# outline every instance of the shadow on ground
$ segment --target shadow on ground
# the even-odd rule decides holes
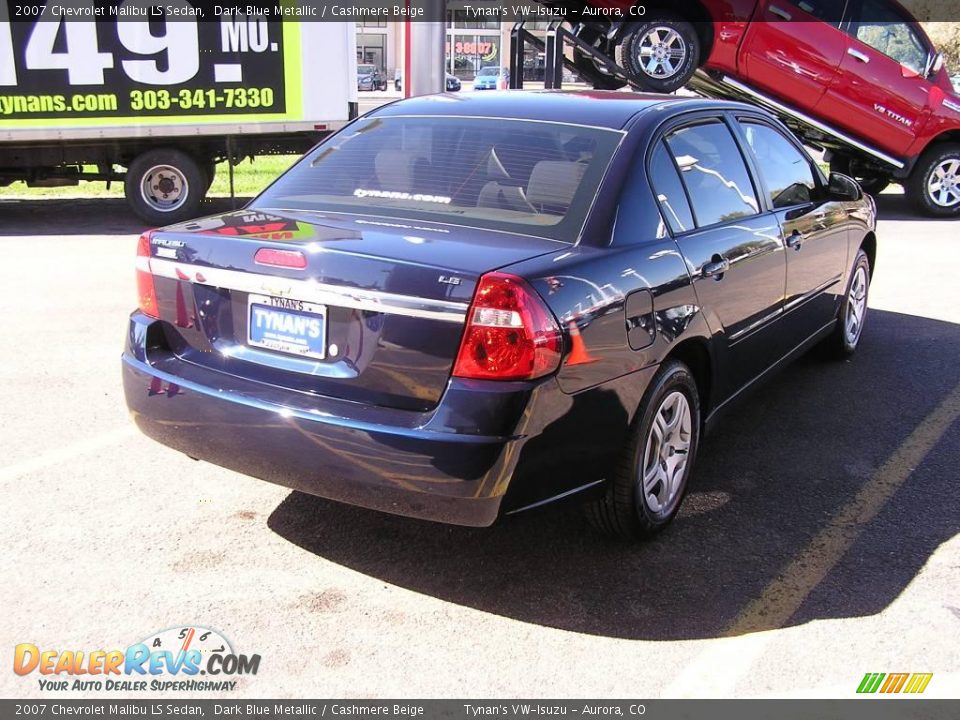
[[[0,195],[0,236],[89,235],[125,235],[138,234],[151,227],[135,216],[124,199],[114,198],[79,199],[48,199],[30,200],[8,199]],[[244,196],[233,201],[228,198],[214,198],[205,200],[200,209],[199,216],[209,215],[242,207],[252,199]]]
[[[834,513],[867,484],[884,461],[960,381],[960,332],[955,324],[873,310],[859,354],[851,361],[836,364],[810,355],[782,373],[722,422],[702,447],[698,469],[681,515],[663,535],[648,544],[630,545],[607,540],[593,532],[573,506],[514,516],[487,530],[447,527],[353,508],[294,492],[269,517],[269,528],[291,542],[323,558],[384,581],[454,603],[540,625],[611,637],[663,640],[711,637],[723,634],[740,612],[766,588],[830,520]],[[939,544],[960,532],[955,469],[960,463],[960,425],[955,424],[942,439],[790,620],[791,625],[821,618],[868,616],[882,610],[903,591]]]

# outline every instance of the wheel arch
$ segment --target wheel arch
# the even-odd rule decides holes
[[[713,388],[713,361],[708,339],[698,336],[682,340],[672,347],[662,362],[677,360],[683,362],[690,370],[694,378],[700,398],[700,417],[702,425],[712,409],[712,403],[711,396]]]
[[[870,276],[872,277],[875,271],[876,256],[877,250],[877,239],[875,233],[871,231],[865,235],[860,244],[859,248],[863,250],[867,255],[870,265]]]

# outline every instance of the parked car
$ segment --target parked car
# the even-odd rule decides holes
[[[474,79],[474,90],[502,90],[509,88],[509,72],[507,68],[502,68],[494,66],[480,68]]]
[[[774,111],[808,142],[823,147],[832,168],[855,176],[869,193],[878,193],[891,182],[902,183],[912,203],[925,214],[942,217],[960,217],[960,95],[952,85],[941,55],[909,11],[893,0],[859,0],[842,4],[830,0],[702,0],[679,3],[668,12],[651,8],[635,22],[592,22],[578,25],[579,38],[602,57],[616,60],[626,74],[611,73],[591,54],[578,49],[573,60],[581,73],[598,87],[621,87],[629,80],[646,91],[671,92],[687,84],[705,95],[746,100]],[[632,0],[590,0],[599,8],[616,8],[629,16]]]
[[[460,79],[449,73],[445,73],[445,90],[448,92],[457,92],[462,89],[462,85]],[[402,71],[398,70],[395,75],[394,85],[396,91],[402,91]]]
[[[736,102],[594,92],[468,94],[452,105],[414,97],[375,110],[316,147],[244,209],[146,233],[137,246],[138,309],[132,314],[122,363],[126,402],[144,433],[193,457],[332,499],[409,516],[474,526],[489,525],[500,517],[579,493],[598,527],[617,536],[640,537],[658,531],[675,516],[694,467],[702,434],[748,388],[819,342],[842,358],[855,352],[862,336],[876,253],[875,203],[846,175],[825,176],[783,124],[762,110]]]
[[[357,64],[357,78],[358,90],[377,90],[386,91],[388,83],[386,77],[376,65],[370,64]]]

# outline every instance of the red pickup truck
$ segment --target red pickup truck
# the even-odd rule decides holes
[[[943,60],[919,24],[903,6],[893,0],[674,0],[666,10],[626,0],[590,0],[596,14],[574,28],[578,38],[609,58],[613,56],[635,86],[658,92],[671,92],[687,84],[708,96],[737,98],[760,104],[774,111],[806,141],[825,150],[832,169],[855,176],[869,193],[877,193],[891,182],[901,182],[914,205],[926,214],[942,217],[960,217],[960,97],[954,89]],[[590,59],[589,53],[575,52],[574,63],[597,87],[621,87],[625,81]]]

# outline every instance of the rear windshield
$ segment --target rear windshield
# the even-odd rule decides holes
[[[618,131],[542,122],[478,118],[413,116],[362,119],[317,147],[258,197],[253,207],[351,213],[440,222],[516,232],[569,242],[576,240],[606,168],[622,136]]]
[[[479,76],[496,76],[500,74],[499,68],[495,67],[485,67],[480,70],[477,74]]]

